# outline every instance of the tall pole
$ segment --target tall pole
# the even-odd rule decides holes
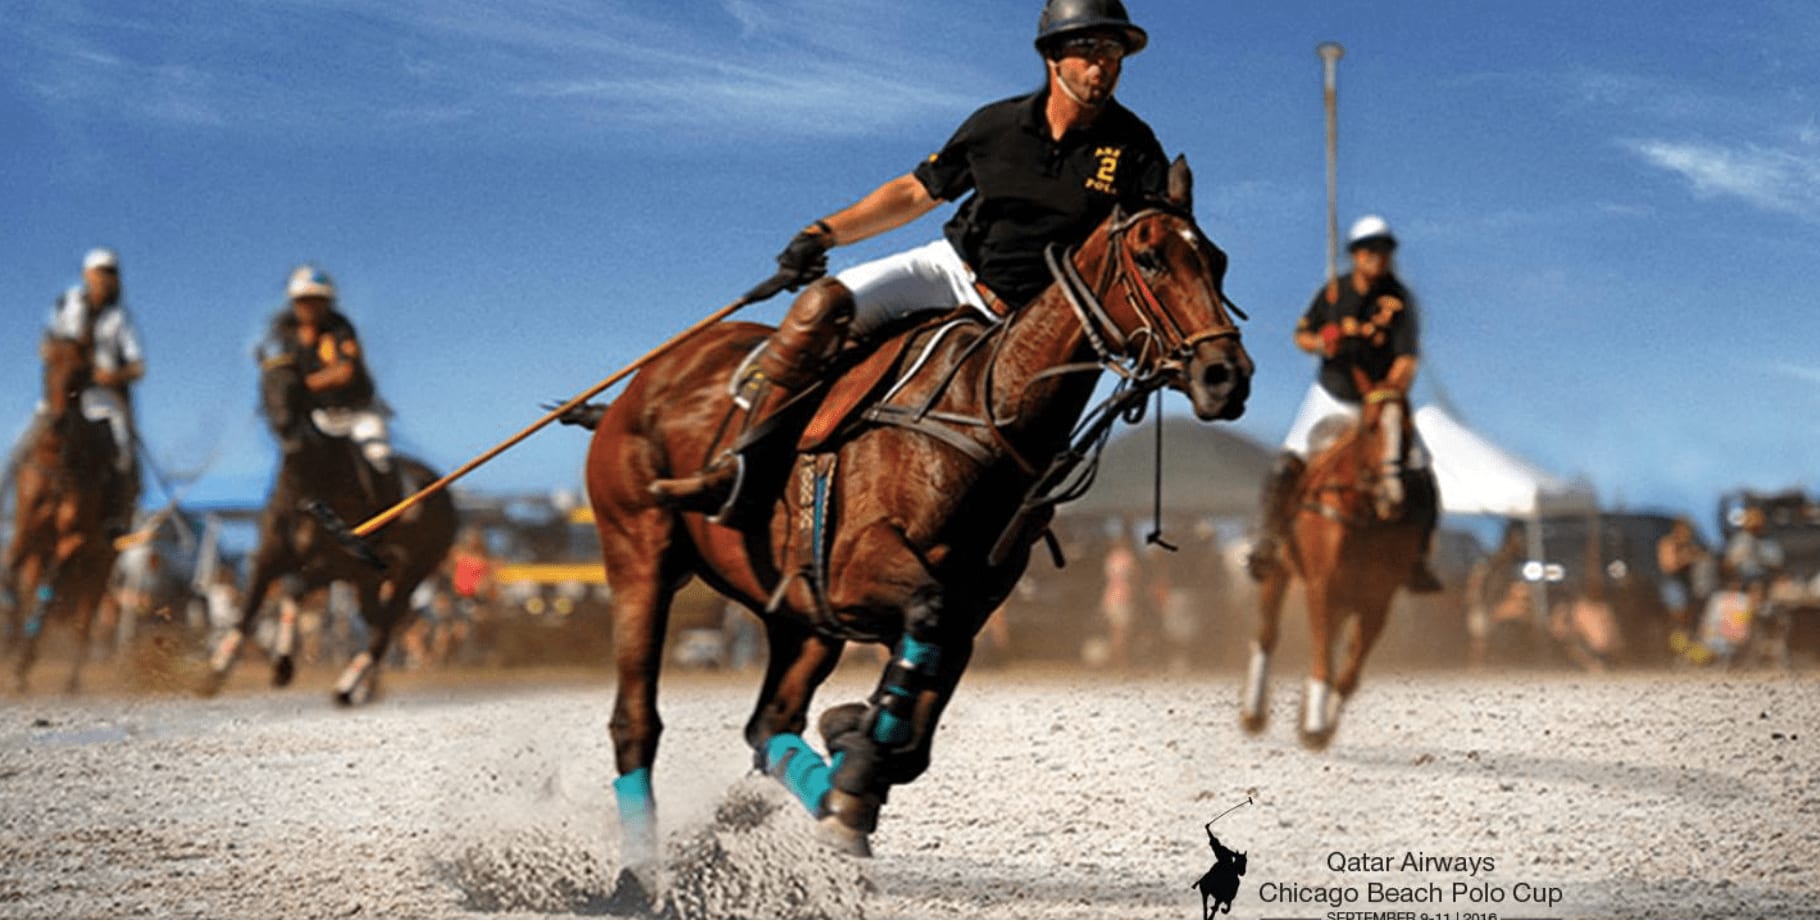
[[[1338,42],[1323,42],[1316,49],[1323,63],[1324,106],[1325,110],[1328,247],[1327,251],[1329,299],[1334,300],[1337,296],[1339,233],[1337,209],[1337,94],[1336,83],[1337,65],[1345,51]]]

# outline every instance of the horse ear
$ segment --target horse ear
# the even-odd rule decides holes
[[[1186,211],[1192,212],[1192,172],[1184,155],[1178,155],[1168,168],[1166,199]]]

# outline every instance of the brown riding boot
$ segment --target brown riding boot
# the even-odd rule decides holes
[[[717,455],[700,471],[692,475],[654,480],[648,488],[661,504],[682,510],[723,515],[732,508],[744,465],[739,453],[749,446],[765,422],[806,389],[817,382],[838,353],[854,309],[852,294],[836,280],[823,278],[799,295],[777,330],[770,336],[738,390],[746,405],[741,432],[731,447]]]
[[[1280,544],[1286,537],[1292,513],[1291,507],[1307,465],[1302,458],[1290,451],[1283,451],[1278,457],[1263,485],[1260,497],[1260,520],[1255,541],[1246,561],[1247,570],[1254,580],[1262,582],[1280,571]]]

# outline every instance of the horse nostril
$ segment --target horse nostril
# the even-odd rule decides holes
[[[1211,388],[1223,387],[1230,383],[1233,377],[1231,369],[1223,363],[1209,365],[1204,371],[1202,377],[1203,384]]]

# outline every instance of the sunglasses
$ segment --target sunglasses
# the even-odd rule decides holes
[[[1120,60],[1126,55],[1126,45],[1118,39],[1101,36],[1084,36],[1064,40],[1056,46],[1056,54],[1057,58],[1074,57],[1097,60]]]

